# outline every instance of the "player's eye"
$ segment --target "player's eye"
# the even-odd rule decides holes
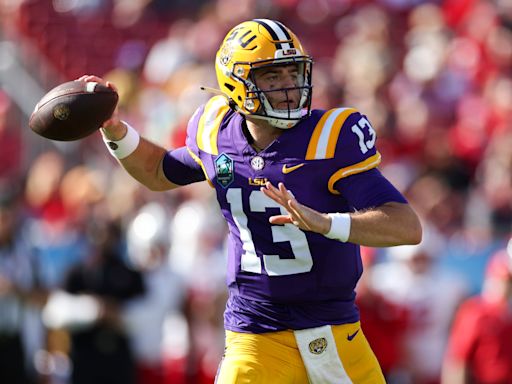
[[[276,88],[279,83],[280,77],[279,79],[279,75],[272,73],[270,73],[265,75],[262,79],[262,83],[263,88],[267,89],[272,89]]]
[[[302,74],[296,73],[294,79],[296,85],[298,86],[302,86],[304,83],[304,76]]]

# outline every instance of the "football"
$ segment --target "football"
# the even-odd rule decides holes
[[[52,89],[37,103],[29,121],[29,128],[39,135],[48,139],[60,141],[71,141],[81,139],[95,132],[105,120],[109,119],[116,107],[118,100],[118,94],[112,89],[97,82],[68,81]]]

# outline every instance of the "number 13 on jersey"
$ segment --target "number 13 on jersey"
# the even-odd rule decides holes
[[[277,225],[268,224],[271,230],[273,242],[289,242],[293,253],[293,258],[282,259],[278,254],[263,255],[263,268],[261,259],[257,256],[252,234],[248,226],[248,217],[244,209],[242,201],[242,188],[228,188],[226,196],[227,200],[230,205],[230,210],[234,221],[240,233],[240,238],[242,242],[243,252],[241,258],[241,268],[243,271],[262,274],[264,269],[269,276],[279,276],[296,274],[309,272],[313,265],[313,261],[305,233],[295,226],[291,224]],[[277,203],[258,190],[251,190],[249,196],[249,205],[248,210],[253,213],[261,212],[265,212],[267,208],[279,208],[282,215],[287,215],[286,210]]]

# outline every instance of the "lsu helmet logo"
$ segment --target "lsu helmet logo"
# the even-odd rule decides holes
[[[231,60],[233,55],[233,50],[234,52],[233,46],[231,43],[227,43],[222,47],[219,55],[219,59],[222,65],[226,66]]]
[[[320,354],[325,351],[325,350],[327,346],[327,339],[322,337],[314,340],[309,343],[309,350],[312,354],[316,354],[316,355]]]

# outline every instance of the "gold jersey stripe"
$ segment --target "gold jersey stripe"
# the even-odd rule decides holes
[[[346,120],[352,113],[356,112],[356,110],[352,108],[346,109],[336,117],[331,129],[328,140],[325,158],[329,159],[334,157],[336,147],[342,126]]]
[[[355,174],[363,172],[371,169],[376,167],[380,164],[381,160],[381,156],[378,151],[376,154],[370,157],[363,161],[347,167],[342,168],[335,172],[330,178],[328,182],[328,188],[331,193],[339,195],[340,193],[336,190],[334,188],[335,183],[341,179],[349,176]]]
[[[323,159],[328,159],[333,158],[341,128],[346,120],[352,113],[356,112],[356,110],[352,108],[340,108],[327,111],[318,122],[314,129],[306,154],[306,160]]]
[[[332,109],[324,113],[324,114],[319,121],[315,127],[308,146],[305,159],[307,160],[311,160],[315,159],[316,147],[317,147],[321,132],[327,118],[336,110]]]
[[[217,136],[220,124],[224,116],[228,111],[229,107],[226,102],[226,99],[222,96],[215,96],[208,101],[198,124],[197,141],[198,147],[205,152],[210,154],[217,155],[218,153],[217,140]]]
[[[187,150],[196,163],[198,163],[201,167],[206,179],[211,187],[214,188],[213,184],[209,178],[205,167],[200,158],[194,154],[192,150],[191,149],[187,147]]]

